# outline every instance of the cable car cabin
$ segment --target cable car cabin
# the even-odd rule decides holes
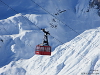
[[[51,55],[51,46],[45,46],[37,45],[35,50],[35,54],[40,55]]]
[[[46,29],[40,29],[45,33],[44,36],[42,44],[37,45],[35,50],[35,54],[42,55],[51,55],[51,46],[49,46],[48,38],[48,34],[49,35],[51,34],[47,31],[44,30]]]

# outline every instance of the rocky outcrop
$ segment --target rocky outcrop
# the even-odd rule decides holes
[[[99,11],[97,12],[100,17],[100,0],[90,0],[89,4],[90,8],[94,8],[94,7]]]

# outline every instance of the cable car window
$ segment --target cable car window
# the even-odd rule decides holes
[[[44,47],[42,47],[42,48],[44,52]]]
[[[44,47],[40,47],[40,50],[43,51],[44,51]]]
[[[37,47],[38,51],[40,48],[41,47]]]
[[[48,47],[48,51],[50,52],[50,47]]]
[[[48,52],[48,48],[47,46],[45,51]]]
[[[38,45],[36,48],[36,51],[39,51],[40,49],[40,47]]]
[[[46,51],[46,47],[44,47],[44,51]]]
[[[50,47],[48,47],[48,52],[50,52]]]
[[[48,51],[48,46],[46,49],[47,53]]]

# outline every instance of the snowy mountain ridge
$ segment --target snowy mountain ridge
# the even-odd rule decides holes
[[[94,29],[88,30],[84,32],[83,33],[72,40],[71,41],[59,46],[53,51],[51,56],[47,56],[35,55],[31,58],[29,59],[21,59],[17,61],[13,61],[8,65],[4,67],[0,68],[0,69],[1,74],[0,75],[33,75],[33,74],[36,75],[81,75],[83,73],[88,73],[96,75],[96,73],[100,74],[100,43],[100,28],[96,28],[98,29]],[[4,71],[4,73],[1,72],[2,71]],[[85,37],[86,39],[82,38]],[[95,45],[91,44],[94,43]],[[88,41],[86,40],[87,38],[88,40]]]

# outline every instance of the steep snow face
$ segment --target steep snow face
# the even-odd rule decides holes
[[[20,32],[18,31],[23,30],[32,30],[34,27],[37,28],[33,25],[36,23],[37,23],[36,17],[39,15],[33,15],[35,14],[31,15],[28,14],[21,16],[23,14],[17,14],[14,16],[12,16],[6,19],[0,20],[0,27],[1,31],[0,34],[3,35],[8,35],[19,34]],[[31,20],[33,23],[33,24],[28,20],[27,19],[27,18]]]
[[[63,28],[63,25],[62,27],[60,26],[57,27],[57,29],[55,27],[52,31],[52,29],[48,23],[49,19],[51,19],[51,16],[49,15],[42,15],[28,14],[24,15],[20,14],[16,14],[15,16],[10,17],[6,19],[0,20],[0,24],[1,28],[0,27],[1,31],[0,29],[1,32],[0,33],[1,35],[5,35],[10,36],[13,42],[15,42],[8,48],[12,49],[9,51],[11,51],[15,54],[15,58],[17,58],[16,60],[20,58],[22,58],[26,59],[32,57],[34,55],[35,47],[38,44],[42,43],[43,36],[43,32],[39,30],[41,29],[38,28],[46,28],[50,32],[52,36],[49,36],[49,43],[51,47],[52,45],[52,50],[53,52],[54,48],[60,44],[62,44],[56,40],[52,37],[53,35],[56,39],[57,36],[57,39],[61,40],[63,42],[68,38],[62,39],[60,38],[63,38],[65,36]],[[62,31],[62,34],[59,34],[59,32],[61,33]],[[6,39],[2,39],[5,40],[6,42]],[[46,16],[47,20],[45,18]],[[6,44],[5,47],[7,46]],[[56,31],[54,30],[56,29]]]
[[[89,74],[93,75],[92,74],[96,75],[97,74],[99,75],[100,73],[100,28],[96,28],[98,29],[94,29],[88,30],[84,32],[72,40],[71,41],[59,46],[53,51],[51,56],[47,56],[35,55],[31,58],[29,59],[23,60],[25,59],[21,59],[15,62],[12,62],[8,65],[4,67],[0,68],[0,73],[1,73],[0,75],[80,75],[86,73],[84,74]]]
[[[39,36],[42,36],[42,34],[37,32],[33,34],[33,32],[36,32],[34,31],[30,31],[36,28],[33,24],[34,24],[37,23],[36,17],[38,16],[36,15],[25,15],[24,14],[25,18],[22,17],[21,14],[16,14],[16,15],[3,20],[0,20],[0,30],[1,28],[0,33],[2,38],[2,39],[5,41],[1,43],[4,45],[1,50],[3,50],[1,53],[1,54],[5,54],[2,52],[6,52],[5,50],[9,50],[13,53],[14,53],[16,58],[20,58],[18,57],[25,58],[29,58],[33,56],[34,54],[34,52],[35,46],[38,42],[31,41],[33,40],[37,40],[36,37],[37,39],[37,33],[41,35]],[[8,40],[9,39],[9,42],[7,42],[7,40],[6,39],[2,37],[4,35],[6,35],[12,39],[11,41],[10,39],[5,36]],[[32,25],[32,23],[26,20],[26,18],[27,16],[33,23]],[[13,41],[13,44],[10,45],[10,43],[11,42]],[[9,56],[10,56],[10,53],[6,54]],[[6,56],[6,59],[2,59],[6,61],[7,58]],[[1,55],[1,59],[2,57],[4,55]],[[40,41],[40,38],[39,40],[37,41]],[[9,44],[9,46],[7,45],[8,44]],[[30,35],[30,39],[29,37]],[[5,42],[5,46],[4,44]],[[42,37],[41,39],[42,40]]]
[[[14,54],[11,50],[11,47],[14,43],[13,39],[9,36],[0,36],[0,59],[1,59],[0,63],[0,67],[1,67],[8,64],[9,63],[15,58]]]

